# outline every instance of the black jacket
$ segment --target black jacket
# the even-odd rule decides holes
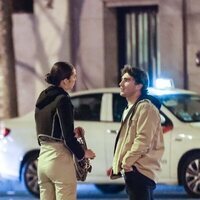
[[[82,159],[84,156],[84,151],[81,146],[77,141],[75,137],[74,129],[74,125],[73,106],[71,102],[70,97],[67,92],[65,92],[61,87],[51,86],[41,92],[37,101],[35,111],[35,117],[36,127],[38,139],[42,136],[50,138],[59,141],[63,141],[66,146],[78,159]]]
[[[150,100],[153,105],[154,103],[154,107],[155,105],[156,107],[159,111],[161,107],[161,103],[159,99],[151,95],[147,95],[149,94],[145,95],[144,95],[139,98],[141,100],[142,99],[146,99]]]

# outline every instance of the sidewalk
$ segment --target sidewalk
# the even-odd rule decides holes
[[[0,181],[0,200],[38,200],[38,199],[29,194],[27,190],[25,188],[20,182],[16,181]],[[91,200],[91,199],[106,200],[110,199],[119,200],[127,200],[127,196],[125,190],[120,193],[114,194],[103,194],[92,184],[78,184],[77,190],[78,194],[78,199]],[[155,200],[172,200],[170,199],[176,200],[180,199],[185,200],[185,199],[189,200],[194,198],[189,198],[183,188],[184,187],[169,185],[159,184],[156,189],[155,192]]]

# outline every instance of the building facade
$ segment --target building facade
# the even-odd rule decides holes
[[[76,66],[78,73],[78,78],[75,90],[79,90],[104,87],[118,86],[120,78],[120,71],[124,64],[129,64],[144,69],[149,75],[150,85],[153,85],[156,78],[160,77],[173,79],[176,87],[190,89],[200,93],[200,82],[197,80],[200,75],[200,69],[196,63],[197,53],[200,49],[200,0],[88,0],[35,0],[29,2],[33,4],[33,13],[17,13],[13,14],[14,28],[14,35],[16,58],[17,78],[19,101],[19,110],[21,115],[34,108],[34,103],[39,92],[46,86],[44,82],[44,76],[49,70],[53,63],[61,60],[71,62]]]

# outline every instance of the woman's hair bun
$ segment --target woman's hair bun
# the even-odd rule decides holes
[[[54,79],[50,73],[47,73],[46,76],[45,81],[50,84],[54,84],[53,85],[55,84],[55,80]]]
[[[73,73],[74,66],[72,64],[65,62],[56,62],[51,69],[49,73],[46,74],[46,76],[45,81],[50,84],[57,86],[59,85],[61,81],[65,79],[65,78],[70,79],[70,77]]]

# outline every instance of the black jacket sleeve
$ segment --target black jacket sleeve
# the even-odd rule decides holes
[[[74,124],[73,107],[69,96],[64,96],[66,97],[61,98],[57,106],[57,113],[59,120],[63,138],[64,138],[64,142],[68,149],[80,160],[84,157],[84,151],[81,146],[77,140],[75,136],[74,129]]]

